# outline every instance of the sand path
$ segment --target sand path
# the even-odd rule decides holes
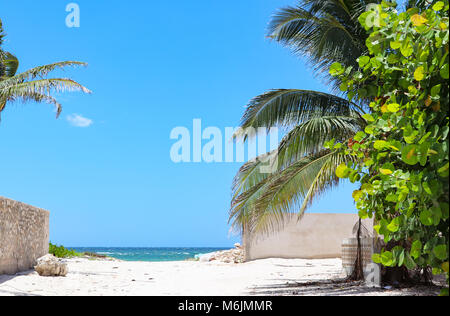
[[[214,262],[207,263],[187,261],[179,262],[139,262],[107,261],[83,259],[71,259],[67,261],[69,268],[69,274],[64,278],[41,277],[33,271],[23,273],[13,276],[0,276],[0,295],[55,295],[60,296],[101,295],[116,296],[129,295],[152,296],[156,295],[185,296],[231,296],[254,295],[399,295],[416,294],[406,290],[381,290],[341,284],[330,284],[329,280],[341,277],[342,267],[340,259],[309,260],[297,259],[271,259],[259,260],[242,264],[226,264]],[[300,285],[306,282],[311,283],[307,286]]]

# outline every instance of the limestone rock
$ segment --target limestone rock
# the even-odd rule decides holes
[[[214,253],[209,253],[211,254],[205,254],[200,256],[199,259],[200,262],[208,262],[213,260]]]
[[[223,263],[232,263],[236,264],[245,262],[244,261],[244,252],[240,244],[235,244],[235,249],[228,250],[207,254],[200,257],[200,261],[203,262],[210,262],[215,261]]]
[[[37,264],[35,267],[35,271],[41,276],[66,276],[68,272],[68,268],[66,263],[52,255],[49,254],[37,259]]]

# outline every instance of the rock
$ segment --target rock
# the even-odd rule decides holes
[[[37,264],[35,267],[35,271],[41,276],[66,276],[68,272],[68,268],[66,263],[62,262],[61,260],[57,258],[52,255],[48,254],[48,255],[42,257],[38,259],[37,260]]]
[[[212,257],[213,259],[214,253],[209,253],[207,254],[203,254],[199,256],[199,261],[202,262],[207,262],[211,261]]]
[[[239,243],[235,243],[234,246],[235,248],[240,249],[241,249],[241,244]]]
[[[235,264],[244,262],[244,254],[243,249],[237,246],[241,244],[236,244],[234,249],[201,255],[199,258],[200,263],[201,262],[209,262],[216,261],[218,262],[230,264],[231,263],[235,263]]]

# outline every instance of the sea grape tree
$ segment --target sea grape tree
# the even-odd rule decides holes
[[[415,8],[399,13],[395,3],[384,2],[360,16],[360,22],[370,34],[366,42],[369,54],[358,59],[359,69],[345,68],[337,63],[331,66],[330,73],[342,80],[341,90],[347,93],[349,99],[360,98],[370,104],[370,111],[362,117],[368,122],[364,131],[360,131],[347,144],[328,142],[327,147],[341,150],[343,155],[349,155],[357,158],[339,166],[336,171],[337,176],[362,184],[353,194],[361,218],[375,218],[375,229],[384,239],[387,246],[378,254],[374,255],[373,260],[388,267],[425,268],[431,267],[434,274],[449,273],[449,89],[448,85],[449,73],[449,35],[448,0],[438,1],[430,1],[428,6],[422,10]]]

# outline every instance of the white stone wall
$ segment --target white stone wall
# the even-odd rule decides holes
[[[342,254],[342,240],[353,237],[352,231],[359,218],[357,214],[305,214],[299,222],[296,214],[292,214],[291,219],[286,221],[286,225],[277,232],[269,235],[254,235],[244,234],[243,241],[246,261],[258,259],[271,258],[293,258],[310,259],[341,258]],[[371,232],[373,231],[373,221],[368,219],[363,221],[365,227]]]
[[[38,258],[48,253],[49,243],[49,212],[23,203],[4,198],[0,196],[0,274],[12,274],[30,269],[34,266]]]

